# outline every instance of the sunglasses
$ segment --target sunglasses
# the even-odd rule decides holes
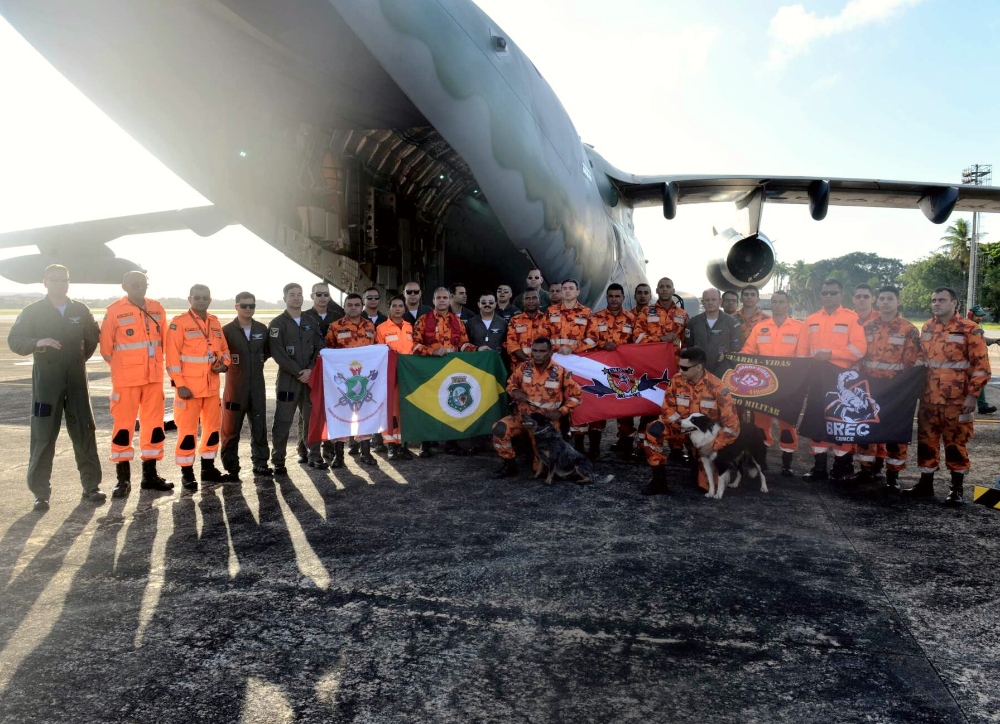
[[[415,289],[417,290],[405,290],[405,294],[410,295],[415,295],[420,294],[420,289]]]
[[[484,301],[479,303],[483,306],[494,306],[495,304],[495,302],[487,302]]]
[[[856,299],[870,299],[872,295],[868,294],[855,294],[854,297]]]
[[[329,297],[331,293],[327,292],[314,292],[313,295],[317,297]]]
[[[45,281],[54,282],[69,282],[69,277],[47,277]]]
[[[194,295],[190,298],[194,301],[211,301],[211,297],[209,296]]]
[[[240,302],[239,307],[244,310],[251,310],[256,309],[256,304],[250,303],[241,303]]]
[[[527,279],[532,280],[539,280],[543,277],[539,276],[528,276]]]
[[[364,297],[365,300],[378,300],[381,298],[378,296],[369,296],[371,295]]]
[[[841,291],[822,291],[820,296],[836,296],[842,293]]]
[[[693,364],[695,365],[678,365],[678,368],[683,371],[691,369],[698,366],[699,365]]]

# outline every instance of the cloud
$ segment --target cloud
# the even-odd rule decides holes
[[[842,79],[842,75],[839,73],[834,73],[834,74],[818,79],[810,85],[810,91],[820,91],[829,88],[837,83]]]
[[[768,31],[772,44],[769,51],[768,66],[773,69],[781,69],[794,57],[806,51],[812,42],[849,32],[874,23],[883,22],[898,14],[908,7],[918,4],[921,0],[850,0],[840,13],[832,16],[820,17],[806,10],[802,4],[782,6],[771,19]]]

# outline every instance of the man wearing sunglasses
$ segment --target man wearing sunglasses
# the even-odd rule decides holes
[[[274,471],[268,465],[269,452],[266,423],[266,398],[264,374],[264,365],[270,354],[267,326],[253,319],[256,307],[255,297],[252,293],[245,291],[237,294],[235,300],[236,318],[224,326],[223,330],[230,350],[231,364],[226,373],[226,382],[223,396],[221,457],[223,465],[232,480],[238,481],[240,468],[238,447],[245,416],[250,418],[252,468],[254,476],[272,476]]]
[[[857,364],[866,353],[867,343],[864,328],[857,323],[858,318],[856,313],[841,306],[843,297],[843,286],[840,281],[832,278],[823,282],[821,289],[822,308],[807,318],[805,332],[799,339],[796,351],[796,357],[809,357],[830,363],[842,369],[847,369]],[[835,460],[829,476],[831,480],[843,481],[853,478],[853,444],[832,444],[815,440],[810,443],[814,458],[814,467],[802,477],[807,482],[827,480],[828,450],[832,447],[835,454]]]
[[[513,294],[511,286],[507,284],[501,284],[497,286],[496,294],[497,304],[496,309],[496,313],[504,319],[508,324],[513,316],[522,310],[512,303]]]
[[[418,282],[410,281],[405,285],[403,295],[405,303],[404,319],[412,325],[423,315],[433,311],[433,307],[426,305],[421,302],[421,288]]]
[[[328,327],[333,322],[345,316],[345,311],[340,305],[332,301],[329,286],[324,282],[318,282],[312,286],[311,297],[313,304],[312,308],[303,311],[303,317],[309,319],[316,325],[321,337],[325,338]]]
[[[201,482],[206,483],[228,482],[231,478],[216,468],[215,463],[219,446],[221,420],[220,375],[227,370],[231,360],[227,342],[218,318],[207,312],[212,300],[209,287],[198,284],[191,287],[189,299],[190,310],[173,318],[166,333],[165,352],[167,371],[175,387],[174,416],[177,427],[177,442],[175,448],[175,460],[182,470],[182,485],[189,490],[197,490],[193,467],[197,454],[201,456]],[[200,446],[198,442],[199,425],[201,429]]]
[[[650,482],[642,491],[642,495],[659,495],[669,493],[666,474],[665,438],[683,437],[679,422],[693,413],[699,413],[720,424],[722,429],[708,448],[696,450],[697,457],[708,455],[729,445],[736,440],[740,431],[740,420],[728,389],[719,378],[707,371],[708,356],[699,347],[690,347],[680,352],[678,364],[679,373],[670,380],[669,387],[665,390],[661,413],[646,429],[646,456],[653,473]],[[703,467],[698,464],[698,485],[708,491],[708,483]]]
[[[528,271],[525,282],[525,290],[530,289],[538,292],[540,304],[538,308],[545,312],[552,303],[550,296],[547,291],[543,287],[543,278],[540,269],[532,269]],[[514,299],[514,305],[523,311],[525,307],[523,296],[523,292]]]
[[[127,295],[108,307],[101,328],[101,355],[110,364],[112,385],[110,405],[114,430],[111,443],[111,459],[116,465],[117,483],[111,495],[118,498],[127,496],[131,489],[131,462],[134,458],[133,439],[137,415],[140,423],[140,451],[143,470],[141,488],[163,491],[172,490],[174,486],[158,475],[155,464],[164,456],[164,342],[167,325],[165,310],[158,301],[146,298],[148,283],[146,275],[138,270],[124,274],[122,286]]]
[[[853,297],[854,311],[858,318],[858,325],[865,327],[877,318],[878,313],[874,306],[874,291],[870,285],[864,283],[858,285],[854,291]]]
[[[95,433],[86,368],[86,362],[98,348],[99,329],[88,306],[68,297],[69,270],[63,265],[50,265],[44,270],[43,283],[47,292],[46,297],[25,307],[8,333],[8,346],[16,355],[33,355],[32,378],[32,415],[30,419],[30,447],[27,475],[28,487],[35,496],[34,511],[48,511],[51,488],[50,481],[55,448],[64,410],[83,489],[83,498],[97,504],[105,503],[106,495],[99,487],[102,474]]]
[[[381,324],[389,318],[379,311],[379,307],[381,296],[379,290],[374,287],[370,287],[364,291],[363,296],[364,308],[361,316],[371,322],[376,329]]]

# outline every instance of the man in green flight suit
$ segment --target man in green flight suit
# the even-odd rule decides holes
[[[7,343],[12,351],[22,356],[33,355],[32,386],[32,415],[30,425],[30,449],[28,471],[28,487],[35,496],[34,509],[40,511],[48,510],[51,490],[50,481],[56,443],[64,412],[83,488],[83,498],[97,504],[105,502],[106,494],[98,488],[103,477],[96,442],[95,429],[85,364],[98,347],[100,330],[90,310],[85,304],[68,298],[69,270],[63,265],[50,265],[45,269],[43,283],[48,291],[46,297],[25,307],[10,330]]]

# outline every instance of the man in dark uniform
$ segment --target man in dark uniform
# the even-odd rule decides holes
[[[263,372],[264,364],[270,355],[269,348],[268,328],[252,318],[256,307],[254,294],[241,291],[235,298],[237,317],[223,327],[232,360],[227,371],[223,402],[221,434],[222,438],[221,455],[223,465],[233,480],[237,480],[240,467],[238,445],[245,417],[249,414],[251,430],[251,452],[254,475],[270,476],[274,472],[268,465],[269,454],[266,424],[266,398]]]
[[[18,317],[8,335],[8,346],[15,353],[24,356],[33,355],[32,384],[32,415],[30,423],[30,449],[27,476],[28,487],[35,496],[34,509],[42,512],[49,508],[51,474],[56,442],[65,409],[67,430],[71,439],[85,499],[101,505],[107,497],[99,487],[102,477],[101,464],[96,444],[95,429],[85,365],[99,345],[99,328],[88,306],[68,298],[69,272],[64,265],[50,265],[44,272],[43,283],[48,291],[46,297],[27,306]]]
[[[433,311],[433,307],[426,305],[421,302],[421,288],[418,282],[414,281],[406,282],[404,290],[405,309],[403,319],[413,325],[422,316],[427,313]]]
[[[463,324],[465,324],[476,315],[472,310],[468,309],[465,305],[467,301],[467,290],[465,285],[461,283],[457,283],[449,285],[451,296],[450,311],[458,317]]]
[[[324,338],[331,323],[344,317],[346,313],[342,306],[332,301],[329,285],[324,282],[317,282],[312,287],[311,298],[313,302],[313,308],[303,311],[302,316],[311,320],[317,327],[321,340]],[[322,441],[321,446],[322,456],[327,461],[332,460],[334,455],[334,445],[332,441]],[[298,439],[302,440],[306,439],[308,420],[300,416],[297,423]]]
[[[378,289],[374,287],[368,287],[362,296],[364,304],[362,312],[362,317],[369,320],[376,328],[389,318],[379,311],[380,297],[380,293]]]
[[[268,343],[271,356],[279,366],[276,384],[276,405],[272,429],[272,449],[271,458],[276,475],[286,475],[285,456],[292,422],[297,409],[302,420],[298,442],[298,461],[320,469],[325,467],[318,443],[308,446],[308,423],[311,413],[309,379],[316,359],[324,344],[314,321],[302,313],[302,287],[291,282],[284,287],[283,294],[286,310],[270,322],[268,329]]]

